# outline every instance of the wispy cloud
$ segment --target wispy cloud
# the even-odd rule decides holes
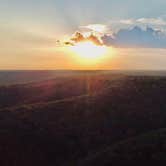
[[[136,24],[139,25],[137,24],[142,25],[140,24],[145,25],[154,25],[165,26],[166,24],[166,20],[162,19],[164,18],[158,17],[160,18],[145,18],[131,19],[123,19],[116,22],[118,22],[124,24],[133,25],[131,24],[136,25]]]
[[[81,30],[82,29],[93,31],[99,33],[105,33],[109,30],[108,29],[107,25],[101,24],[91,24],[84,26],[80,26]]]
[[[165,26],[166,24],[166,20],[163,20],[165,19],[158,17],[160,18],[140,18],[135,21],[136,23],[145,24],[156,25]]]

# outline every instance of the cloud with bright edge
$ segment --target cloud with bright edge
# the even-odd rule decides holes
[[[78,31],[73,34],[69,40],[70,41],[65,41],[65,45],[74,45],[81,42],[91,41],[92,42],[96,45],[103,45],[108,46],[134,48],[132,47],[149,48],[166,48],[166,34],[161,28],[165,26],[166,26],[166,21],[162,18],[140,18],[138,19],[132,19],[120,20],[112,21],[112,27],[114,23],[115,24],[120,24],[129,25],[125,28],[121,28],[116,32],[112,33],[111,25],[97,24],[92,24],[85,26],[81,26],[80,28],[84,31]],[[89,32],[91,33],[87,33],[87,30],[91,31]]]
[[[96,45],[100,46],[103,45],[103,44],[101,40],[97,35],[93,34],[93,32],[86,36],[85,37],[84,33],[78,32],[78,31],[74,33],[70,39],[70,40],[65,42],[66,45],[74,45],[78,43],[90,41]]]

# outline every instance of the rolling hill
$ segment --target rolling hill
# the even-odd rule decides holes
[[[161,159],[164,154],[165,143],[162,143],[165,137],[165,130],[160,130],[166,128],[166,106],[165,102],[166,94],[166,78],[158,76],[130,76],[114,74],[88,74],[75,77],[60,78],[24,84],[0,86],[0,94],[1,98],[0,103],[1,108],[0,111],[0,156],[1,154],[0,162],[6,165],[37,165],[47,165],[51,166],[56,165],[62,166],[69,165],[108,165],[119,159],[124,162],[130,160],[145,160],[144,154],[148,152],[151,160]],[[156,138],[152,131],[159,131],[161,136]],[[148,147],[148,141],[152,143]]]

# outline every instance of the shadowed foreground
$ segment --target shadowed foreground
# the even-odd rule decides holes
[[[1,165],[34,166],[38,165],[59,166],[79,165],[84,166],[106,166],[119,163],[128,163],[132,161],[165,161],[166,149],[166,105],[165,101],[166,97],[166,77],[154,76],[131,76],[119,74],[99,73],[88,73],[68,76],[28,83],[12,85],[2,85],[0,89],[0,161]]]

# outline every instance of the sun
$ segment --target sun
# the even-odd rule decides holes
[[[97,45],[90,41],[86,41],[88,42],[82,42],[75,44],[77,45],[71,46],[71,48],[72,52],[76,54],[80,59],[83,62],[89,63],[96,62],[100,59],[102,59],[105,55],[107,51],[107,50],[106,46],[103,46]]]

